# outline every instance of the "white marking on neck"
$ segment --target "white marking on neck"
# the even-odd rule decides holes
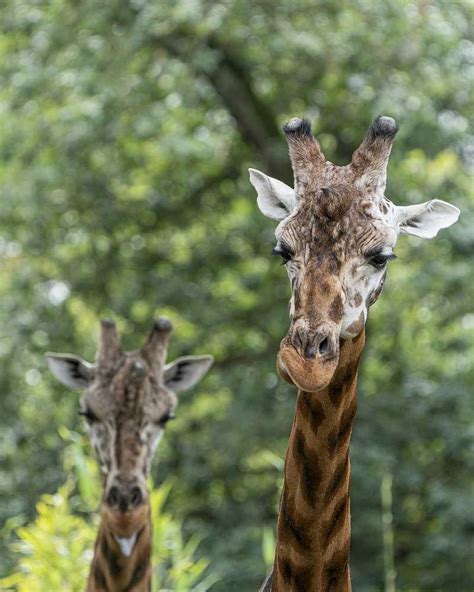
[[[113,536],[119,545],[120,548],[123,555],[127,557],[131,555],[136,542],[137,537],[137,533],[134,534],[127,538],[123,537]]]

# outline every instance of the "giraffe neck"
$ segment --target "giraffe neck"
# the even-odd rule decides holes
[[[365,336],[363,331],[358,337],[341,343],[340,360],[333,379],[327,388],[317,393],[298,392],[296,412],[289,440],[285,464],[284,482],[277,528],[277,545],[271,588],[273,592],[349,592],[351,588],[349,569],[350,529],[350,509],[349,496],[350,474],[349,444],[357,405],[356,398],[357,369],[364,344]]]
[[[150,512],[148,508],[148,519],[138,532],[133,548],[129,556],[124,555],[119,544],[103,520],[100,526],[95,545],[94,555],[88,581],[87,592],[112,592],[122,590],[137,592],[149,592],[151,588],[151,580],[152,574],[151,565],[152,529]]]

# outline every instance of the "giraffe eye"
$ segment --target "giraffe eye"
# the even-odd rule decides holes
[[[283,244],[279,245],[281,246],[276,246],[272,251],[272,256],[279,256],[281,257],[283,261],[282,263],[283,265],[287,263],[291,260],[292,256],[291,252],[287,246]]]
[[[86,420],[89,423],[93,423],[99,421],[99,418],[94,414],[90,408],[87,408],[84,410],[79,411],[79,415],[83,416]]]
[[[175,415],[174,412],[168,412],[170,413],[166,413],[159,421],[158,424],[163,427],[167,424],[167,422],[173,419],[175,419]]]
[[[396,255],[392,253],[390,254],[386,254],[380,252],[369,255],[368,262],[374,267],[378,269],[382,269],[386,265],[388,261],[396,258]]]

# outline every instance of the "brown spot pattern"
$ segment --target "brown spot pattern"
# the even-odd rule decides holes
[[[316,330],[319,325],[326,323],[338,324],[343,314],[342,287],[345,279],[341,270],[357,271],[354,267],[368,247],[376,242],[380,245],[389,232],[384,216],[389,208],[383,201],[386,178],[386,168],[393,141],[398,128],[392,118],[382,117],[374,120],[363,142],[355,152],[350,166],[338,167],[325,160],[317,140],[312,136],[309,122],[294,119],[285,129],[289,145],[298,202],[297,209],[280,229],[280,239],[288,243],[294,255],[289,267],[290,275],[300,271],[298,293],[294,293],[294,319],[305,319],[310,330]],[[348,566],[350,537],[348,486],[349,469],[349,442],[356,411],[355,382],[360,354],[364,343],[363,318],[353,328],[358,337],[348,345],[341,342],[340,364],[329,387],[316,395],[319,407],[307,396],[300,396],[285,466],[285,489],[278,526],[276,565],[272,588],[273,592],[330,592],[350,589]],[[355,294],[354,301],[358,307],[363,304],[362,294]]]
[[[92,573],[93,571],[94,582],[98,590],[102,590],[106,592],[108,591],[106,579],[104,574],[98,562],[94,562]]]
[[[339,322],[342,317],[343,311],[343,305],[341,295],[337,294],[331,304],[329,310],[328,315],[330,319],[334,322]]]
[[[324,581],[323,590],[329,592],[341,589],[341,585],[348,580],[349,543],[348,539],[341,549],[334,553],[327,562],[324,571]]]
[[[349,465],[349,450],[341,462],[337,467],[334,473],[329,482],[324,499],[324,504],[328,505],[337,493],[340,487],[344,482],[346,477]]]
[[[342,414],[340,424],[337,429],[330,432],[328,439],[328,451],[332,457],[337,451],[339,449],[346,444],[350,435],[357,408],[357,401],[354,399],[350,406]]]
[[[309,505],[314,505],[318,486],[321,479],[321,472],[318,459],[315,453],[310,450],[305,441],[304,433],[301,429],[297,429],[295,435],[295,444],[294,453],[296,462],[301,467],[300,472],[300,483],[304,497]]]
[[[300,392],[301,404],[299,407],[299,411],[302,417],[306,419],[313,434],[316,434],[319,428],[323,422],[326,416],[322,404],[317,399],[314,393]]]
[[[110,575],[114,578],[119,576],[121,571],[120,560],[119,556],[108,544],[107,539],[103,535],[101,543],[101,549],[102,555],[104,559],[107,564]]]
[[[324,542],[324,546],[326,547],[330,541],[344,525],[344,523],[348,509],[348,499],[345,495],[340,502],[336,506],[333,513],[325,527]]]
[[[355,378],[357,367],[352,362],[340,369],[338,368],[331,383],[328,387],[329,398],[336,409],[340,405],[345,393],[349,390]]]
[[[144,557],[139,560],[138,564],[134,570],[130,581],[128,585],[123,592],[131,592],[135,586],[139,584],[139,583],[145,576],[148,569],[148,557]]]

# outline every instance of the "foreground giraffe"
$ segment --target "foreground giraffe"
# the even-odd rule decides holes
[[[277,370],[283,379],[298,388],[297,404],[286,457],[273,570],[261,588],[262,592],[347,592],[351,590],[349,565],[350,533],[349,485],[350,479],[349,445],[356,408],[356,384],[358,367],[365,340],[365,325],[369,307],[378,299],[383,287],[388,261],[395,258],[394,249],[399,233],[405,233],[432,239],[440,229],[448,227],[458,220],[459,209],[442,201],[434,200],[419,205],[397,207],[384,196],[387,163],[398,126],[392,118],[381,116],[374,120],[363,142],[353,155],[351,164],[339,167],[326,160],[306,120],[294,118],[284,128],[288,142],[294,175],[295,189],[250,168],[250,179],[258,194],[258,205],[263,214],[280,222],[276,230],[277,243],[273,253],[281,257],[287,269],[292,289],[290,312],[291,323],[287,336],[282,340],[277,360]]]
[[[87,592],[114,592],[118,591],[147,592],[151,589],[152,574],[150,560],[152,540],[152,530],[149,501],[146,480],[150,470],[153,456],[168,421],[173,418],[177,400],[176,393],[192,388],[206,373],[212,364],[212,356],[186,356],[165,365],[168,341],[173,326],[167,319],[161,318],[155,322],[147,342],[142,349],[127,353],[120,351],[119,338],[114,322],[107,319],[101,322],[100,342],[94,366],[75,356],[67,354],[47,354],[49,369],[67,387],[87,389],[81,399],[81,414],[85,417],[91,442],[97,454],[103,477],[103,495],[101,503],[101,521],[87,586]]]

